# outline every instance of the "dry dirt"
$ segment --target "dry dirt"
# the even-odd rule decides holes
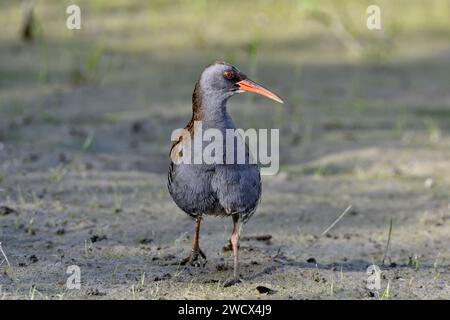
[[[98,34],[88,27],[81,39],[75,34],[61,36],[51,23],[44,21],[46,54],[42,56],[42,45],[19,43],[10,22],[0,40],[0,241],[11,268],[0,254],[0,299],[316,299],[450,299],[450,134],[450,102],[449,79],[450,52],[447,25],[439,36],[410,38],[406,41],[390,38],[396,48],[388,60],[352,59],[335,37],[321,27],[314,32],[298,40],[290,34],[277,40],[261,40],[256,58],[248,53],[244,34],[241,42],[212,45],[208,33],[200,39],[198,30],[191,35],[193,47],[170,34],[155,47],[145,36],[146,24],[140,25],[140,13],[131,8],[124,23],[118,16],[118,26],[132,24],[129,29],[97,23],[90,26],[109,35],[99,45]],[[242,284],[224,289],[222,285],[232,272],[232,255],[222,250],[231,232],[231,219],[205,218],[199,241],[209,260],[204,268],[184,268],[173,264],[189,252],[194,222],[176,207],[165,188],[170,132],[189,121],[191,92],[202,67],[217,59],[233,60],[248,75],[278,92],[287,102],[283,107],[257,97],[234,97],[228,107],[240,128],[281,128],[281,169],[279,175],[263,178],[262,201],[255,215],[244,228],[241,248]],[[367,289],[367,267],[374,264],[381,268],[381,289]],[[67,289],[68,266],[79,265],[81,272],[81,290]],[[325,236],[319,236],[350,204],[352,208]],[[258,285],[275,290],[269,295],[258,293]],[[390,243],[386,251],[391,218],[392,224]],[[40,12],[51,17],[51,8]],[[173,30],[162,24],[161,31]],[[123,38],[126,31],[134,36]],[[94,11],[88,15],[93,22]]]

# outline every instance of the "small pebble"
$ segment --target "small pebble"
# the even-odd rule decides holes
[[[429,178],[427,178],[424,183],[424,186],[429,189],[433,187],[435,183],[433,179]]]

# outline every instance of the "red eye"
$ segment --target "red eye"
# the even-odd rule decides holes
[[[223,74],[226,79],[232,79],[233,77],[234,76],[232,71],[225,71],[224,74]]]

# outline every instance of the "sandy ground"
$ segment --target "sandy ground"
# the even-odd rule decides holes
[[[127,25],[137,35],[123,41],[122,29],[114,25],[98,27],[110,37],[99,45],[96,33],[88,28],[81,41],[74,34],[62,36],[47,25],[45,57],[39,44],[20,44],[12,31],[1,36],[0,47],[0,198],[0,241],[11,268],[0,254],[0,299],[408,299],[450,299],[450,196],[450,113],[448,25],[436,36],[390,39],[395,43],[391,60],[351,59],[341,43],[322,29],[325,39],[313,32],[297,41],[289,37],[258,47],[257,68],[240,41],[202,51],[171,39],[172,33],[159,43],[162,49],[153,48],[151,43],[132,49],[146,31]],[[176,207],[165,188],[170,132],[189,121],[191,91],[201,69],[217,58],[229,59],[229,52],[237,52],[233,59],[242,70],[279,93],[288,102],[282,108],[260,98],[235,97],[228,106],[239,127],[280,128],[282,165],[279,175],[264,178],[260,208],[244,228],[241,249],[242,284],[228,288],[221,287],[232,271],[231,253],[223,250],[231,231],[231,221],[214,217],[204,219],[200,240],[209,262],[203,267],[180,268],[176,263],[189,252],[194,222]],[[68,290],[66,269],[73,264],[81,268],[81,289]],[[381,289],[367,289],[367,267],[374,264],[381,268]],[[324,237],[319,235],[351,204],[352,208]],[[139,23],[140,13],[131,9],[125,23]],[[208,34],[198,40],[198,31],[191,36],[199,46],[209,41]],[[275,290],[269,295],[258,293],[258,285]],[[51,16],[53,11],[47,8],[40,14]],[[392,229],[388,251],[387,246],[391,219]],[[11,19],[5,30],[13,30]]]

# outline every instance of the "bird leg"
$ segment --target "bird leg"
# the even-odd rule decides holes
[[[199,245],[199,234],[201,221],[201,217],[202,216],[198,215],[196,216],[195,225],[194,236],[192,245],[192,249],[189,255],[180,262],[180,265],[184,265],[188,264],[193,265],[200,265],[205,266],[207,261],[206,256],[200,248]],[[205,261],[202,265],[200,262],[200,257],[201,258]]]
[[[230,241],[231,241],[233,252],[233,277],[224,283],[224,287],[228,287],[236,284],[241,282],[240,278],[239,277],[239,270],[238,266],[239,258],[238,254],[239,248],[239,241],[241,229],[241,225],[239,221],[239,216],[235,215],[237,216],[233,216],[233,229]]]

